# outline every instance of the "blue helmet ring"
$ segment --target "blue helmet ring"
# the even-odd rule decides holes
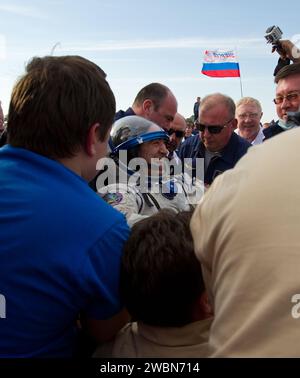
[[[144,143],[155,140],[162,140],[169,141],[169,137],[167,133],[155,123],[148,120],[144,118],[137,116],[129,116],[122,118],[115,122],[112,128],[111,135],[110,146],[113,154],[117,154],[121,150],[130,150]]]
[[[167,141],[165,142],[169,141],[169,137],[167,133],[164,131],[157,131],[155,132],[151,132],[144,134],[142,134],[138,136],[128,140],[122,143],[113,149],[113,153],[117,153],[121,150],[128,150],[135,147],[147,142],[155,140],[159,140],[161,139]]]

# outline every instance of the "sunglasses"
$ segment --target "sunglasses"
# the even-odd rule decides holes
[[[175,136],[178,138],[182,138],[184,135],[184,131],[175,130],[171,128],[171,130],[170,128],[167,132],[169,136],[173,135],[175,132]]]
[[[226,126],[227,128],[228,123],[232,122],[234,120],[232,119],[231,119],[223,125],[209,125],[209,126],[202,124],[198,122],[196,124],[197,129],[201,132],[204,132],[205,129],[207,129],[209,133],[214,134],[219,134]]]

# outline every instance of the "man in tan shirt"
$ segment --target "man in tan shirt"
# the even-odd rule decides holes
[[[299,158],[300,130],[296,129],[282,134],[259,146],[253,147],[246,156],[241,159],[234,169],[227,171],[216,179],[199,204],[191,221],[191,228],[194,240],[196,254],[202,265],[204,281],[212,304],[215,317],[211,329],[209,341],[213,356],[222,357],[300,357],[300,322],[299,318],[300,280],[300,175]]]

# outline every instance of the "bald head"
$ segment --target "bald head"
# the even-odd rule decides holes
[[[216,94],[207,95],[201,102],[201,107],[200,112],[204,112],[209,111],[214,108],[218,105],[223,105],[226,109],[228,113],[228,117],[230,118],[234,118],[235,116],[235,104],[233,100],[228,96],[224,95],[220,93],[214,93]]]
[[[162,84],[158,83],[151,83],[145,87],[140,90],[136,97],[132,106],[132,108],[136,115],[140,116],[149,120],[157,124],[161,127],[166,131],[170,130],[170,125],[173,120],[175,115],[177,111],[177,101],[174,95],[169,88]]]
[[[185,118],[180,114],[178,113],[177,112],[172,123],[171,124],[171,128],[175,130],[185,131],[185,130],[187,126]]]
[[[187,126],[185,118],[180,114],[176,113],[173,121],[171,122],[170,127],[169,133],[170,137],[170,140],[168,144],[168,150],[171,152],[175,151],[179,146],[181,142],[185,132]]]

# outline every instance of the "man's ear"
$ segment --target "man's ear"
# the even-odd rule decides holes
[[[213,310],[208,298],[207,292],[206,291],[201,295],[200,300],[201,306],[206,317],[210,317],[213,316]]]
[[[204,320],[212,316],[213,316],[213,312],[212,307],[209,302],[209,300],[206,291],[204,291],[197,299],[194,305],[192,316],[192,321]]]
[[[144,100],[144,101],[142,105],[144,113],[148,115],[151,111],[153,106],[153,104],[152,100],[148,99]]]
[[[85,147],[85,152],[91,157],[95,156],[95,155],[97,152],[97,145],[99,142],[99,127],[100,127],[99,123],[95,123],[97,124],[92,125],[89,130],[87,135]]]
[[[238,127],[237,126],[238,123],[236,118],[232,120],[234,121],[231,122],[232,128],[232,130],[234,130]]]

